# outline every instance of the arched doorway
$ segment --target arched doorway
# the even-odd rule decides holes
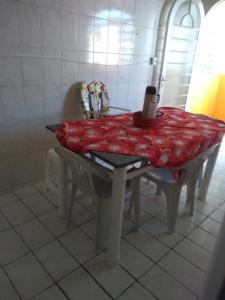
[[[204,15],[202,2],[199,0],[180,0],[174,1],[166,1],[160,18],[157,46],[156,49],[157,64],[154,68],[153,73],[153,85],[157,86],[161,96],[160,105],[163,106],[177,106],[184,109],[186,104],[195,53],[201,22]]]

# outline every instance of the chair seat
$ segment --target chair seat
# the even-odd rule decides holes
[[[107,198],[112,196],[112,181],[109,181],[102,179],[103,178],[95,174],[92,174],[92,177],[93,183],[96,193],[99,198]],[[131,184],[131,180],[127,180],[126,185],[126,189],[129,188]]]
[[[176,180],[171,170],[167,168],[156,168],[147,173],[147,176],[150,176],[152,181],[153,179],[163,182],[168,182],[166,183],[176,184]]]

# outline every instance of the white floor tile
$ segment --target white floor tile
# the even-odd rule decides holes
[[[3,213],[7,218],[12,225],[17,225],[34,218],[34,215],[20,202],[15,202],[3,207],[2,210]]]
[[[0,298],[3,300],[4,299],[14,300],[18,300],[20,299],[14,288],[10,282],[8,278],[5,273],[4,273],[2,269],[0,269],[0,288],[1,294]]]
[[[65,300],[67,299],[63,293],[61,291],[56,285],[54,285],[43,292],[31,300]]]
[[[138,249],[142,252],[148,257],[154,261],[157,261],[169,251],[169,248],[156,239],[151,235],[141,230],[138,231],[140,232],[132,232],[126,236],[126,240],[127,240]]]
[[[58,280],[70,272],[78,267],[78,265],[79,265],[66,249],[56,240],[52,242],[51,242],[35,251],[35,254],[42,263],[54,280]]]
[[[11,203],[15,202],[19,200],[17,196],[13,193],[4,193],[6,194],[1,194],[0,197],[0,208]]]
[[[215,212],[210,215],[210,219],[211,218],[216,221],[220,223],[222,223],[224,218],[225,213],[223,213],[225,212],[219,209],[218,208]]]
[[[14,191],[16,195],[17,195],[21,198],[30,196],[35,194],[39,192],[32,186],[31,185],[27,185],[27,186],[17,189]]]
[[[50,286],[53,282],[32,254],[29,254],[25,256],[6,266],[6,270],[9,276],[13,282],[17,290],[23,299],[27,300],[41,292],[43,290]]]
[[[188,221],[189,222],[193,223],[195,225],[199,225],[206,217],[207,216],[199,212],[195,211],[194,212],[194,213],[191,217],[190,214],[190,207],[185,205],[182,203],[179,204],[179,209],[178,213],[180,217]]]
[[[72,217],[71,215],[73,221],[76,225],[80,225],[90,220],[94,217],[92,213],[91,213],[80,204],[76,201],[75,202],[73,208],[72,215]]]
[[[61,237],[60,236],[60,240],[63,244],[74,256],[80,263],[84,263],[92,257],[96,255],[95,247],[95,243],[84,233],[78,228],[70,232],[69,232]]]
[[[157,266],[154,266],[148,273],[141,278],[141,283],[148,289],[158,298],[156,299],[165,300],[176,300],[180,299],[185,300],[196,300],[196,296],[195,296],[172,277],[167,273]]]
[[[208,218],[202,222],[199,226],[203,229],[215,236],[218,236],[220,229],[220,224],[214,220],[210,218]]]
[[[8,229],[10,230],[5,231],[0,234],[0,263],[4,265],[22,256],[29,251],[25,244],[13,229]]]
[[[38,216],[44,213],[53,209],[54,209],[53,205],[45,198],[39,193],[36,193],[36,194],[26,197],[23,198],[23,201],[26,206],[37,216]]]
[[[166,209],[160,205],[155,201],[153,201],[144,196],[142,197],[141,198],[141,208],[145,211],[149,213],[154,216],[160,213],[164,210]]]
[[[202,288],[205,277],[204,273],[197,268],[186,260],[172,251],[161,260],[158,265],[173,276],[178,281],[193,292],[194,294],[199,295]]]
[[[202,201],[207,201],[205,202],[211,205],[215,208],[219,207],[221,205],[225,202],[225,192],[214,192],[216,191],[212,188],[208,190],[208,194],[206,195],[206,199]]]
[[[169,247],[174,247],[179,241],[183,239],[183,236],[180,234],[176,232],[175,232],[172,234],[168,234],[168,226],[156,219],[153,219],[152,221],[145,223],[142,227],[144,230],[148,232],[154,236]]]
[[[200,200],[196,199],[195,204],[195,208],[194,208],[196,211],[201,213],[207,216],[211,214],[217,207],[214,206],[203,200]]]
[[[145,300],[155,300],[156,298],[151,295],[149,291],[142,287],[140,284],[136,283],[135,284],[125,291],[118,299],[119,300],[138,300],[136,299]]]
[[[5,217],[0,213],[0,232],[4,231],[10,227],[10,225]]]
[[[71,300],[88,300],[92,299],[101,300],[109,300],[111,299],[103,290],[91,277],[83,268],[79,268],[69,275],[60,281],[59,280],[59,284]]]
[[[194,229],[195,225],[192,223],[186,220],[185,219],[178,216],[177,217],[175,231],[176,231],[181,234],[185,236],[187,235]],[[166,224],[167,224],[167,215],[166,211],[164,211],[157,216],[155,217]]]
[[[27,222],[14,228],[23,239],[29,247],[33,250],[41,246],[54,239],[53,235],[49,233],[49,232],[41,223],[38,219],[34,219],[32,220]]]
[[[188,237],[189,239],[193,241],[197,244],[201,246],[207,250],[211,252],[213,251],[215,245],[216,239],[214,236],[204,230],[200,228],[196,228]]]
[[[42,223],[46,226],[53,235],[58,236],[63,235],[61,234],[65,233],[73,227],[75,226],[72,221],[70,228],[66,228],[66,219],[61,217],[60,213],[57,208],[55,210],[48,212],[47,213],[40,216],[40,219]]]
[[[82,230],[94,241],[95,240],[96,228],[96,219],[92,219],[92,220],[86,223],[81,226]]]
[[[134,281],[134,279],[126,272],[119,266],[111,268],[112,267],[107,267],[105,261],[105,254],[104,256],[103,254],[96,257],[90,261],[85,265],[85,267],[94,277],[100,285],[104,287],[104,288],[111,296],[115,298],[119,296],[120,293],[131,285]]]
[[[144,223],[149,221],[154,217],[149,213],[147,212],[142,209],[140,209],[140,224],[144,224]],[[133,223],[134,221],[134,214],[133,209],[131,213],[129,217],[129,215],[126,215],[128,219],[130,219]]]
[[[207,271],[211,255],[208,251],[187,239],[185,239],[174,248],[175,253],[176,252],[185,258],[190,262],[205,272]]]
[[[121,242],[120,264],[131,274],[135,277],[138,278],[145,272],[153,265],[153,262],[134,247],[127,242],[124,238]]]

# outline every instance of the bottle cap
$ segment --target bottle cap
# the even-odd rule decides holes
[[[156,87],[152,86],[147,86],[146,89],[146,94],[151,95],[156,95]]]

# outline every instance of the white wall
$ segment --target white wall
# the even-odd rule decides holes
[[[65,119],[76,118],[79,113],[75,105],[76,97],[65,100],[64,96],[73,84],[82,80],[102,80],[108,84],[112,104],[130,108],[137,109],[142,101],[145,88],[150,80],[152,69],[147,62],[154,53],[159,15],[164,0],[0,0],[0,191],[8,189],[43,177],[47,149],[52,145],[53,140],[45,128],[46,124],[60,122]]]

